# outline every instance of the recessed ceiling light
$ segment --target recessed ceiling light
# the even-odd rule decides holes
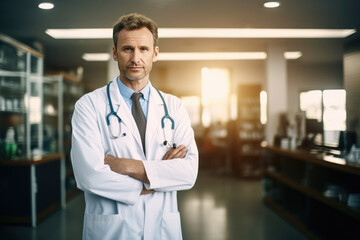
[[[44,2],[42,3],[41,3],[37,6],[41,9],[48,10],[54,8],[54,4],[49,2]]]
[[[356,32],[355,29],[276,29],[268,28],[264,29],[256,28],[159,28],[159,38],[344,38]],[[56,39],[112,39],[112,28],[90,28],[88,29],[47,29],[46,33]]]
[[[275,1],[271,1],[269,2],[265,2],[264,5],[265,8],[275,8],[280,6],[280,2]]]

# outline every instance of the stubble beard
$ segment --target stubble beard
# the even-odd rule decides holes
[[[142,69],[143,73],[138,77],[132,77],[128,75],[126,69],[127,71],[126,67],[124,68],[120,68],[120,75],[122,75],[122,77],[126,80],[132,81],[136,81],[144,79],[147,75],[147,74],[144,68]]]

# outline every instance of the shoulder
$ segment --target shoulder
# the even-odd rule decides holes
[[[172,94],[166,93],[162,91],[159,90],[159,91],[161,95],[159,95],[159,103],[163,104],[163,102],[160,102],[161,97],[163,97],[164,101],[169,112],[170,113],[173,115],[178,115],[178,114],[182,115],[186,110],[182,100],[178,97]],[[154,89],[155,91],[157,90],[155,89]],[[155,94],[158,95],[158,93]]]
[[[102,87],[94,90],[94,91],[87,93],[80,98],[76,103],[76,106],[86,105],[89,106],[94,106],[99,104],[100,103],[105,103],[105,101],[98,101],[106,97],[106,86],[104,86]]]
[[[162,91],[154,87],[153,87],[155,91],[158,90],[166,102],[167,104],[168,102],[181,104],[181,99],[176,96]]]

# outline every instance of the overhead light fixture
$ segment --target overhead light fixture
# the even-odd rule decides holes
[[[158,59],[160,61],[180,61],[203,60],[261,60],[266,59],[267,56],[265,52],[176,52],[178,53],[172,52],[173,53],[169,52],[162,53],[160,52]]]
[[[262,5],[266,8],[276,8],[280,6],[280,2],[274,1],[268,1],[270,2],[266,2]]]
[[[85,61],[108,61],[110,58],[110,54],[108,53],[84,53],[82,57]]]
[[[356,32],[355,29],[276,29],[268,28],[264,29],[254,28],[160,28],[159,31],[159,37],[162,38],[343,38],[348,36]]]
[[[161,28],[158,30],[159,38],[344,38],[356,32],[356,29],[274,29],[268,28],[264,29],[252,28]],[[88,29],[47,29],[46,33],[56,39],[112,39],[112,28],[90,28]]]
[[[267,54],[264,52],[175,52],[166,52],[162,53],[160,52],[158,59],[160,61],[185,61],[206,60],[204,61],[211,60],[264,60],[267,58]],[[294,51],[292,52],[285,52],[284,55],[285,59],[290,60],[294,60],[300,58],[303,54],[299,51]]]
[[[300,58],[302,56],[302,52],[298,51],[287,51],[289,52],[284,52],[284,55],[285,59],[290,60],[294,60]]]
[[[160,52],[158,59],[158,61],[198,61],[205,60],[203,61],[220,60],[264,60],[267,58],[267,54],[264,52]],[[86,53],[81,57],[87,61],[107,61],[111,58],[109,53]],[[303,54],[299,51],[295,51],[291,52],[285,52],[284,57],[288,60],[292,60],[300,58]]]
[[[56,39],[107,39],[112,38],[112,29],[110,28],[82,28],[80,29],[47,29],[45,32],[52,37]]]
[[[41,9],[48,10],[54,8],[54,4],[50,2],[44,2],[42,3],[41,3],[37,6]]]

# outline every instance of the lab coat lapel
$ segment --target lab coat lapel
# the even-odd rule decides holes
[[[129,130],[141,148],[142,148],[142,144],[140,134],[139,132],[135,121],[130,110],[126,104],[121,94],[120,93],[117,82],[115,78],[110,86],[110,93],[114,108],[114,111],[116,111],[118,115],[121,119],[123,123]],[[123,133],[123,128],[122,131]]]
[[[157,144],[155,139],[154,139],[157,135],[158,130],[161,129],[161,119],[164,114],[163,105],[163,103],[160,97],[155,88],[151,86],[149,102],[148,109],[147,122],[145,140],[146,144],[145,146],[147,154],[145,155],[149,157],[155,155],[150,151],[156,151],[156,150],[153,146]]]

